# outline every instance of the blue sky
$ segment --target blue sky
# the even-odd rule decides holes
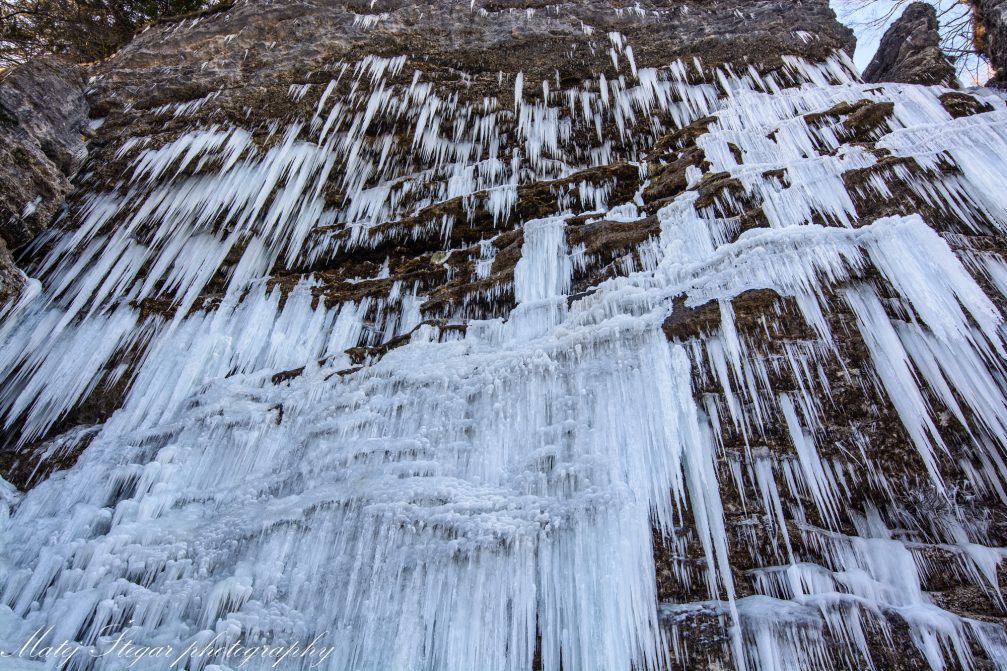
[[[865,68],[877,50],[878,44],[887,24],[878,28],[865,25],[885,15],[895,3],[890,0],[877,0],[857,9],[852,6],[856,3],[847,0],[830,0],[831,5],[838,15],[841,21],[853,29],[857,35],[858,45],[854,60],[861,70]]]

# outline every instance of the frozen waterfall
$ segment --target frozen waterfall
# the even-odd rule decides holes
[[[870,641],[904,641],[931,669],[1007,669],[1007,631],[994,619],[957,613],[925,586],[940,571],[955,575],[1004,612],[1002,549],[962,488],[1007,503],[1007,386],[1003,316],[1007,263],[941,228],[937,215],[975,232],[1007,233],[1007,105],[996,93],[974,92],[993,111],[952,120],[934,88],[861,85],[842,54],[817,65],[791,58],[777,75],[704,70],[699,61],[638,69],[631,46],[613,32],[610,54],[625,76],[560,90],[554,82],[500,81],[515,102],[474,106],[441,96],[407,56],[345,62],[328,88],[292,87],[290,99],[309,101],[314,113],[260,141],[240,126],[194,127],[167,142],[135,136],[117,148],[122,172],[113,187],[93,186],[46,239],[31,282],[0,323],[0,419],[20,447],[42,442],[46,460],[80,455],[26,492],[0,482],[0,668],[97,670],[322,668],[341,671],[618,671],[699,668],[723,653],[738,670],[883,668]],[[605,221],[631,227],[645,218],[643,192],[612,203],[612,187],[577,175],[620,158],[647,179],[643,130],[664,134],[710,116],[695,143],[732,188],[705,198],[708,179],[693,166],[687,189],[655,210],[655,233],[587,290],[573,288],[593,252],[571,241],[575,228]],[[363,293],[333,298],[326,261],[399,235],[404,245],[429,233],[446,243],[433,265],[470,252],[476,291],[435,319],[422,309],[432,290],[382,269],[342,283]],[[448,243],[467,221],[439,213],[431,225],[408,218],[453,198],[501,223],[520,205],[519,187],[556,180],[554,213],[520,223],[510,278],[493,284],[507,257],[489,236],[466,252]],[[888,459],[859,423],[826,427],[844,379],[865,400],[879,394],[904,432],[906,450]],[[869,146],[839,136],[841,110],[864,101],[893,110]],[[868,218],[857,205],[866,194],[890,197],[896,184],[930,209]],[[123,394],[116,410],[95,424],[66,421],[80,403],[116,388]],[[750,316],[742,298],[767,291],[793,307]],[[670,333],[668,320],[706,309],[708,327],[686,335]],[[766,223],[748,227],[733,213],[740,199],[756,199]],[[144,112],[178,120],[215,101],[211,98]],[[407,143],[367,131],[379,117],[409,128]],[[919,487],[920,509],[908,510],[892,492]],[[512,309],[472,316],[480,305],[510,296]],[[851,338],[863,356],[856,372],[848,364]],[[714,624],[707,638],[690,634],[701,620]],[[701,600],[670,598],[665,582]]]

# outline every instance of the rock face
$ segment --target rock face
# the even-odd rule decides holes
[[[958,89],[956,71],[941,49],[936,10],[933,5],[922,2],[914,2],[907,7],[900,18],[887,30],[880,43],[878,51],[863,73],[863,81],[877,83],[886,82],[928,85],[941,85]]]
[[[316,645],[281,668],[354,670],[883,669],[995,668],[1005,656],[1003,547],[1007,545],[1007,375],[1004,343],[1007,105],[999,95],[859,82],[846,52],[852,39],[822,2],[601,1],[249,2],[212,14],[154,26],[92,73],[90,108],[102,121],[59,228],[40,236],[27,270],[42,283],[37,297],[19,302],[0,325],[0,415],[6,428],[0,487],[0,651],[51,625],[102,671],[125,667],[115,640],[172,648],[145,669],[237,665],[228,646]],[[273,666],[254,652],[247,669]]]
[[[47,56],[13,69],[0,80],[0,305],[20,288],[24,278],[13,266],[8,250],[27,243],[48,227],[71,187],[69,180],[83,164],[87,154],[83,134],[87,132],[88,106],[84,96],[85,77],[82,69]]]
[[[21,290],[24,284],[24,276],[17,268],[5,241],[0,237],[0,303],[5,303],[9,300]]]
[[[979,50],[986,55],[996,73],[986,85],[1003,88],[1007,87],[1007,3],[1003,0],[969,0],[974,12],[976,31],[976,45]]]
[[[281,80],[326,85],[333,65],[362,51],[387,57],[414,53],[442,78],[462,70],[470,75],[469,96],[484,92],[505,95],[497,80],[498,74],[523,72],[527,82],[558,81],[560,87],[606,71],[617,71],[608,49],[627,59],[617,44],[599,44],[597,31],[616,31],[637,44],[633,51],[636,67],[664,66],[671,60],[698,58],[712,66],[730,63],[741,73],[751,64],[762,71],[780,67],[783,53],[821,61],[837,48],[853,49],[853,32],[837,23],[826,2],[798,0],[791,9],[771,0],[711,2],[697,1],[680,2],[602,3],[589,0],[549,3],[532,0],[496,0],[471,9],[461,3],[405,2],[398,0],[363,0],[359,2],[243,2],[221,15],[148,30],[100,69],[93,100],[98,108],[120,109],[129,104],[146,108],[222,91],[216,106],[226,104],[228,95],[264,95]],[[148,85],[155,76],[160,86]]]

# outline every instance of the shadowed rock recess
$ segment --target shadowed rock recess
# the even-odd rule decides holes
[[[241,0],[227,10],[154,25],[108,61],[91,67],[88,95],[94,135],[63,216],[19,258],[29,280],[0,320],[0,414],[5,428],[0,487],[0,650],[16,652],[36,629],[75,652],[67,668],[110,671],[129,666],[116,641],[171,648],[173,654],[143,658],[143,669],[271,669],[277,659],[260,652],[238,660],[233,646],[327,646],[328,653],[288,656],[274,668],[355,671],[656,671],[666,669],[1006,669],[1007,419],[1004,312],[1007,307],[1007,104],[997,91],[861,83],[848,57],[853,35],[835,21],[826,1],[570,1],[358,2]]]

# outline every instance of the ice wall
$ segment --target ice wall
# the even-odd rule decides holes
[[[973,94],[984,113],[953,119],[936,88],[860,85],[841,53],[815,65],[792,57],[776,72],[706,70],[700,61],[639,69],[627,40],[613,32],[607,46],[622,75],[557,90],[553,82],[501,81],[514,106],[445,97],[406,56],[345,62],[326,88],[291,87],[291,100],[317,100],[312,115],[260,138],[239,126],[196,126],[170,139],[133,137],[118,147],[119,181],[87,192],[58,231],[43,240],[33,281],[0,325],[0,418],[18,446],[41,448],[42,461],[80,455],[24,494],[0,482],[0,648],[8,649],[40,628],[77,649],[67,668],[121,670],[133,660],[108,652],[120,636],[179,654],[142,660],[143,668],[236,668],[227,646],[325,641],[323,668],[347,670],[589,670],[697,668],[722,662],[738,669],[883,668],[885,650],[914,655],[930,668],[1007,668],[1001,575],[1007,413],[1002,312],[1007,273],[997,242],[1007,216],[1001,181],[1007,147],[1007,106],[990,91]],[[569,243],[576,231],[609,225],[654,232],[575,291],[576,278],[598,269],[603,251]],[[366,277],[331,268],[385,247],[409,245],[444,277],[416,279],[387,258]],[[702,154],[673,198],[648,200],[648,189],[686,142]],[[937,576],[966,584],[991,606],[975,616],[926,589]],[[123,391],[117,410],[97,423],[72,426],[74,409],[113,387]],[[609,202],[617,182],[592,170],[625,160],[642,179],[625,202]],[[521,189],[549,185],[547,216],[520,217]],[[182,119],[215,102],[203,98],[146,113]],[[876,411],[873,424],[842,414],[851,393]],[[502,307],[473,318],[471,303],[504,297]],[[429,314],[433,295],[459,285],[456,295]],[[318,656],[284,661],[290,669],[319,664]],[[275,660],[256,657],[242,668],[269,668]],[[194,642],[218,653],[185,656]],[[753,314],[751,296],[772,298]]]

